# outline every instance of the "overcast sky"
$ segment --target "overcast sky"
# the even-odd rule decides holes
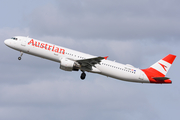
[[[180,36],[180,0],[125,0],[123,1],[117,0],[33,0],[29,1],[25,0],[0,0],[0,13],[1,17],[0,28],[0,36],[1,40],[0,49],[1,56],[0,63],[0,120],[80,120],[136,120],[175,120],[179,119],[180,103],[180,81],[179,76]],[[27,36],[44,41],[66,47],[97,56],[109,56],[108,60],[115,60],[124,64],[131,64],[138,68],[146,68],[155,63],[155,62],[169,54],[174,54],[178,56],[167,75],[172,80],[172,84],[168,85],[144,84],[126,82],[95,74],[87,73],[87,77],[84,81],[80,80],[80,76],[81,72],[66,72],[58,68],[60,64],[54,62],[29,55],[24,54],[21,61],[18,61],[19,52],[11,49],[4,45],[4,40],[16,35]]]

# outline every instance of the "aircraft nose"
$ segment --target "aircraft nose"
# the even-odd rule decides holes
[[[11,40],[10,39],[6,39],[4,42],[5,45],[7,46],[11,46]]]
[[[6,46],[8,44],[8,40],[5,40],[4,43]]]

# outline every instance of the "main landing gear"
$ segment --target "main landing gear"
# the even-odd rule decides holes
[[[86,76],[86,74],[83,70],[82,73],[80,77],[83,81],[84,80]]]
[[[18,56],[18,60],[21,60],[21,58],[23,54],[23,53],[22,51],[19,58]]]

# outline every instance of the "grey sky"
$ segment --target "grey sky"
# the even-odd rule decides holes
[[[126,0],[122,1],[116,0],[64,0],[43,0],[35,1],[19,0],[15,1],[11,0],[0,0],[0,11],[1,16],[0,29],[0,36],[1,40],[0,49],[1,56],[0,63],[0,119],[5,120],[30,120],[34,119],[45,120],[57,120],[61,119],[70,120],[74,119],[83,120],[111,120],[122,119],[127,120],[131,119],[136,120],[166,120],[173,119],[175,120],[179,118],[180,98],[180,82],[178,74],[179,70],[179,56],[180,22],[180,1],[176,0]],[[87,73],[87,77],[85,81],[80,81],[80,72],[66,72],[59,69],[59,63],[57,63],[32,56],[24,54],[21,61],[16,60],[20,53],[11,49],[4,45],[4,40],[15,35],[29,36],[38,39],[98,56],[109,56],[109,59],[126,64],[131,64],[136,67],[140,68],[144,68],[148,67],[160,59],[171,53],[178,56],[167,75],[174,82],[170,85],[138,84],[121,81],[95,74]]]
[[[165,2],[161,0],[159,2],[155,1],[140,1],[142,0],[134,1],[124,1],[126,2],[119,1],[89,0],[83,1],[79,1],[69,0],[65,2],[63,1],[58,1],[56,5],[50,4],[35,9],[29,17],[33,19],[27,19],[30,29],[33,34],[44,35],[61,35],[61,36],[86,39],[107,39],[111,40],[114,39],[118,40],[131,39],[157,39],[166,40],[174,38],[179,38],[179,23],[179,7],[178,5],[179,1],[173,3],[173,1],[169,1]]]

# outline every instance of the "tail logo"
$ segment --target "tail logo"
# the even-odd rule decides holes
[[[163,68],[166,72],[167,70],[167,66],[163,65],[164,64],[159,63]]]

